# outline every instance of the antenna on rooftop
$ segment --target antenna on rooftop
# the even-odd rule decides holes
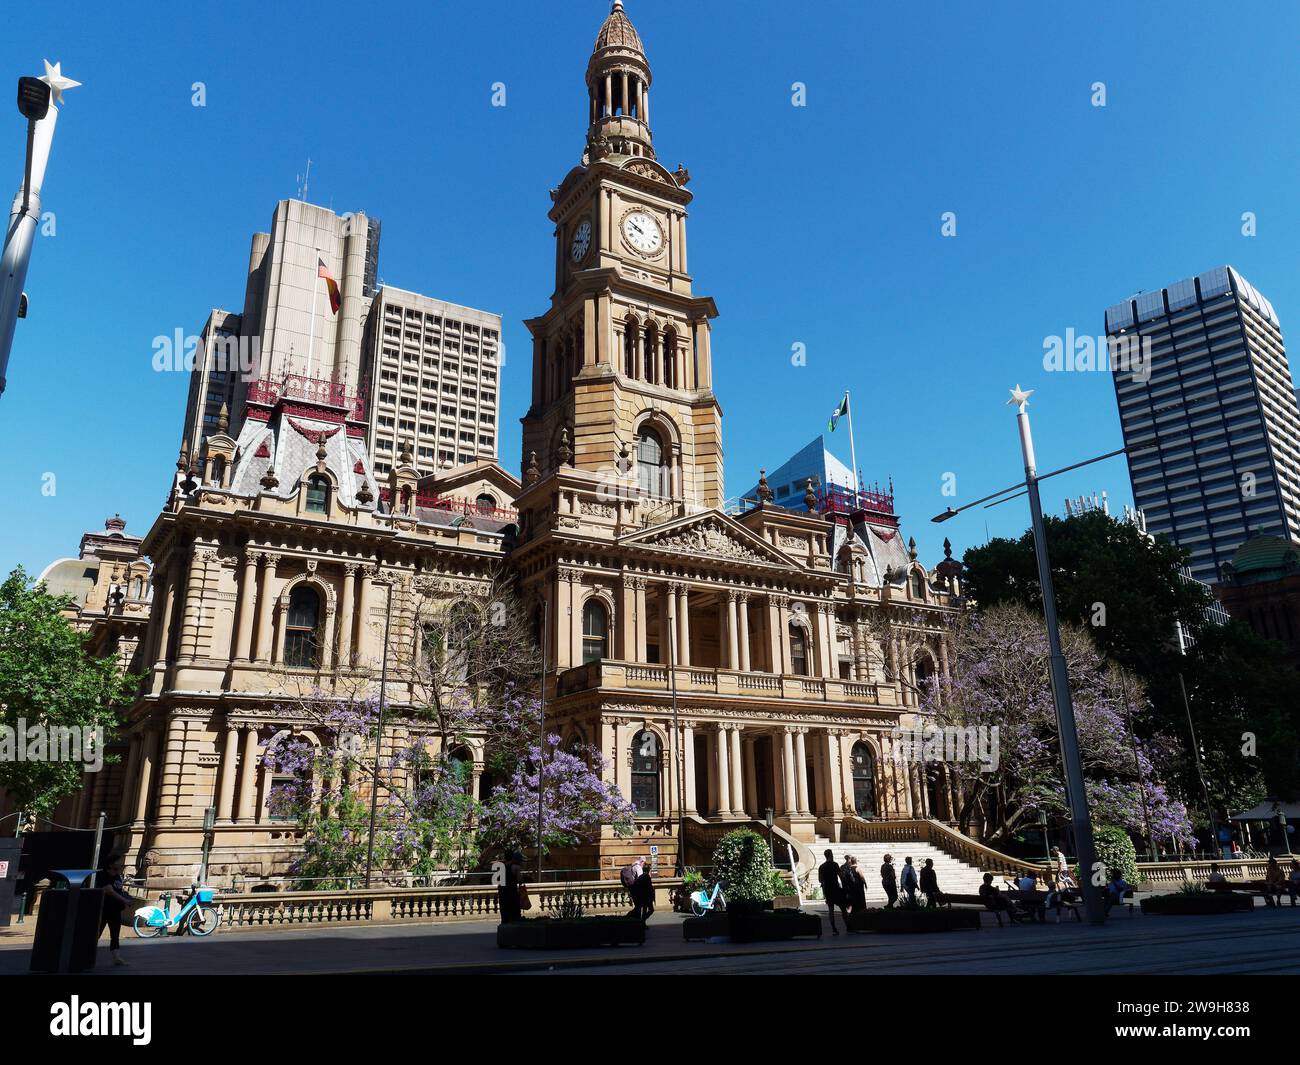
[[[298,183],[298,198],[306,203],[307,201],[311,166],[313,161],[308,157],[306,163],[306,169],[304,174],[297,175],[296,179]]]

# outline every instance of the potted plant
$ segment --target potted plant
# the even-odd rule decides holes
[[[774,910],[789,909],[800,909],[800,900],[797,891],[793,885],[780,871],[773,869],[772,874],[773,899],[772,904]]]
[[[704,874],[693,868],[688,868],[683,872],[682,883],[674,894],[673,907],[675,912],[684,913],[692,913],[691,896],[695,891],[707,891],[710,886]]]
[[[1199,883],[1186,884],[1176,892],[1148,897],[1141,900],[1140,907],[1144,915],[1212,915],[1239,912],[1251,912],[1254,908],[1254,900],[1250,895],[1233,892],[1211,892]]]

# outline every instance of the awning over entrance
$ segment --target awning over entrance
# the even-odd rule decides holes
[[[1271,820],[1279,814],[1285,815],[1288,821],[1300,820],[1300,803],[1286,803],[1273,800],[1266,800],[1250,810],[1230,815],[1230,821],[1264,821]]]

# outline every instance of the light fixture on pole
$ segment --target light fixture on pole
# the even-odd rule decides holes
[[[384,631],[377,713],[374,766],[371,790],[364,887],[369,888],[371,883],[379,790],[382,767],[382,751],[389,653],[389,641],[392,611],[393,582],[391,578],[386,583],[387,589]],[[376,560],[373,576],[379,577],[381,562]]]
[[[81,84],[61,75],[61,64],[45,62],[45,74],[41,77],[22,77],[18,82],[17,107],[28,123],[24,181],[13,202],[0,263],[0,394],[4,389],[17,319],[26,315],[26,301],[23,291],[30,259],[35,231],[40,218],[41,194],[56,125],[63,92]]]
[[[1152,449],[1154,445],[1137,448],[1122,448],[1040,475],[1037,471],[1027,406],[1032,390],[1022,390],[1017,384],[1008,403],[1016,406],[1025,480],[955,509],[950,507],[931,520],[939,524],[976,505],[994,506],[1025,494],[1029,499],[1032,529],[1049,646],[1051,688],[1055,705],[1062,760],[1080,871],[1080,884],[1086,914],[1090,923],[1099,924],[1105,920],[1105,908],[1100,885],[1095,882],[1097,874],[1096,859],[1074,714],[1065,660],[1062,653],[1052,577],[1039,491],[1040,481],[1122,454],[1135,455]]]
[[[1051,851],[1048,836],[1048,820],[1046,811],[1040,808],[1037,813],[1036,822],[1042,835],[1046,862],[1050,869],[1051,861]]]

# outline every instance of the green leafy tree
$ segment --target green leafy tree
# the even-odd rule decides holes
[[[139,678],[122,674],[114,655],[93,659],[86,654],[84,640],[63,615],[71,600],[49,594],[44,584],[33,584],[22,567],[17,567],[0,586],[0,722],[16,731],[20,727],[103,729],[106,733],[120,722],[120,712],[135,689]],[[80,789],[85,765],[80,761],[4,761],[0,761],[0,786],[14,798],[17,806],[30,814],[48,815],[62,798]]]
[[[1139,880],[1136,849],[1129,835],[1124,829],[1115,826],[1101,825],[1094,830],[1094,842],[1099,874],[1108,880],[1111,872],[1118,870],[1127,883],[1136,884]]]
[[[740,829],[729,833],[720,840],[713,855],[714,874],[722,882],[729,903],[761,903],[771,901],[774,895],[771,854],[767,841],[755,831]]]

